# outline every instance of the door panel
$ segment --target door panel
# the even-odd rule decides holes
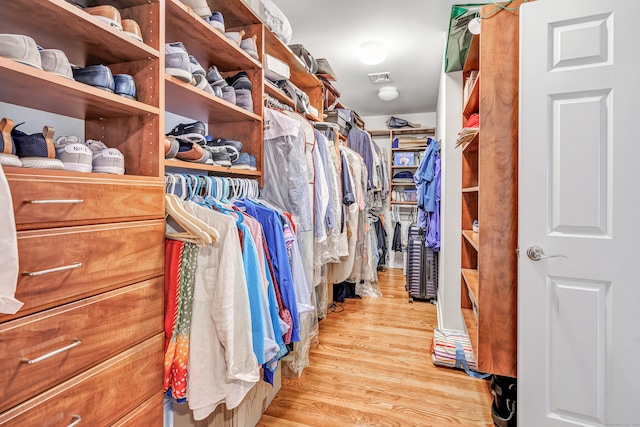
[[[640,146],[637,142],[637,121],[640,86],[637,82],[636,31],[635,17],[640,13],[640,2],[628,0],[541,0],[524,4],[521,9],[519,166],[518,355],[518,419],[520,427],[608,426],[615,425],[640,426],[640,363],[640,315],[636,305],[640,299],[640,288],[636,276],[640,183],[637,177]],[[530,259],[526,250],[538,245],[547,257],[537,260]]]

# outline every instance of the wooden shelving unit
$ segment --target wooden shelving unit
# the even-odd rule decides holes
[[[262,172],[258,171],[247,170],[230,167],[217,166],[197,163],[187,162],[175,159],[167,159],[165,162],[165,166],[175,168],[180,168],[189,169],[212,172],[216,175],[246,177],[260,177]]]
[[[287,105],[293,109],[295,109],[295,104],[292,98],[285,93],[268,80],[264,79],[264,86],[265,92],[278,100],[284,104]]]
[[[468,99],[464,100],[461,124],[465,123],[472,114],[480,114],[480,127],[478,133],[461,141],[462,163],[461,310],[474,352],[479,371],[510,377],[516,377],[517,343],[516,339],[517,297],[516,249],[517,243],[517,141],[518,119],[517,115],[518,93],[518,11],[497,11],[490,19],[482,21],[481,36],[474,36],[463,70],[463,81],[477,73],[475,83],[470,87]],[[472,231],[473,220],[479,220],[479,233]],[[484,6],[480,14],[491,12],[495,6]],[[523,0],[518,0],[509,6],[517,8]]]

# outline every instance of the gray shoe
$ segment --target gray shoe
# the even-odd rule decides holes
[[[214,165],[219,166],[230,167],[232,164],[231,159],[228,152],[225,147],[216,147],[204,146],[205,150],[211,153],[211,159]]]
[[[213,86],[218,86],[222,88],[228,85],[225,79],[224,79],[215,65],[212,65],[208,70],[206,76],[207,81]]]
[[[248,55],[257,60],[259,60],[259,56],[258,56],[256,44],[257,36],[253,35],[255,36],[248,38],[242,40],[240,44],[241,49],[243,49]]]
[[[195,81],[195,86],[198,88],[203,90],[208,93],[212,95],[215,95],[214,91],[211,86],[208,82],[203,74],[193,74],[193,77]]]
[[[231,86],[228,85],[222,88],[222,93],[221,97],[232,104],[236,105],[236,93],[235,89]]]
[[[42,70],[73,80],[73,73],[68,59],[65,53],[60,50],[54,49],[44,49],[40,51]]]
[[[54,143],[56,150],[56,157],[63,163],[65,170],[69,170],[79,172],[83,172],[87,173],[92,171],[92,163],[93,155],[92,150],[77,137],[75,136],[61,136],[56,139]]]
[[[8,34],[0,34],[0,56],[37,68],[42,70],[42,65],[40,53],[39,53],[36,42],[30,37],[22,35]]]
[[[254,112],[253,107],[252,93],[251,90],[245,89],[235,89],[236,101],[237,106],[246,110],[252,113]]]
[[[120,151],[114,148],[108,148],[103,142],[94,140],[87,140],[86,143],[93,153],[93,158],[92,162],[93,168],[93,172],[115,174],[123,175],[125,171],[124,164],[124,156]]]
[[[190,83],[192,79],[191,68],[189,57],[184,47],[176,46],[173,44],[165,44],[165,72],[185,82]]]
[[[201,74],[203,76],[207,75],[204,69],[193,55],[189,55],[190,66],[190,70],[193,75],[197,74]]]

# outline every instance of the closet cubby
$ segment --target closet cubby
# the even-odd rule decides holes
[[[518,11],[494,11],[494,5],[484,6],[479,15],[494,13],[490,19],[482,19],[482,33],[473,37],[463,69],[464,92],[463,96],[462,125],[476,112],[480,117],[480,128],[477,134],[462,141],[461,214],[461,311],[472,346],[479,371],[504,376],[515,377],[517,373],[517,258],[517,146],[518,112]],[[477,233],[473,229],[473,221],[478,219],[479,227]],[[511,5],[516,9],[523,0],[518,0]]]

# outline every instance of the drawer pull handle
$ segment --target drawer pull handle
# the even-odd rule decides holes
[[[58,349],[39,357],[35,359],[31,359],[23,358],[21,360],[22,363],[25,363],[30,365],[35,364],[50,358],[54,356],[69,350],[81,344],[81,340],[75,338],[71,341],[73,343]]]
[[[83,263],[81,262],[77,262],[72,264],[55,268],[43,270],[32,272],[23,272],[22,275],[25,276],[39,276],[47,274],[74,269],[82,267]]]
[[[77,204],[82,203],[85,201],[81,199],[61,199],[59,200],[26,200],[25,203],[32,204]]]
[[[81,416],[79,415],[72,415],[72,419],[74,420],[70,425],[69,423],[68,427],[73,427],[78,425],[82,420]]]

